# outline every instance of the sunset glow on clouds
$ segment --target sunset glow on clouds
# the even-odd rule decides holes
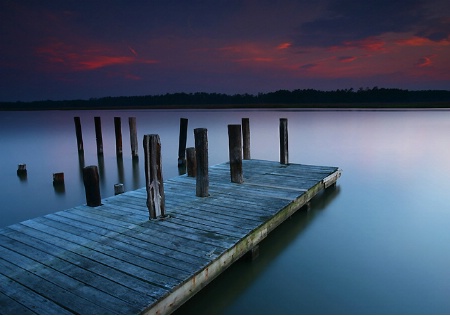
[[[280,89],[304,89],[309,88],[327,90],[373,86],[409,89],[450,89],[450,4],[445,0],[419,1],[398,1],[390,0],[368,1],[345,0],[299,1],[291,0],[274,3],[263,1],[217,1],[209,2],[185,1],[43,1],[32,0],[14,1],[0,1],[0,68],[2,72],[0,101],[86,98],[103,96],[161,94],[169,92],[186,92],[253,93],[273,91]]]

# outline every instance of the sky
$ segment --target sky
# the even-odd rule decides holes
[[[136,0],[0,0],[0,101],[23,101],[85,99],[113,96],[153,95],[180,92],[211,92],[233,94],[269,92],[278,90],[310,89],[329,90],[372,87],[417,90],[440,89],[450,90],[450,1],[446,0],[313,0],[244,1]]]

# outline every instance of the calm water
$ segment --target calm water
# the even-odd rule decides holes
[[[56,111],[52,112],[0,112],[1,184],[0,202],[1,214],[0,227],[85,203],[81,171],[83,160],[78,157],[73,116],[81,116],[85,151],[84,165],[99,165],[102,197],[112,196],[114,183],[124,183],[126,191],[144,186],[142,144],[139,148],[140,161],[132,162],[129,142],[128,117],[136,115],[139,143],[145,134],[159,134],[162,142],[163,170],[165,179],[178,175],[177,161],[179,118],[189,118],[188,146],[193,146],[193,128],[205,126],[208,130],[210,165],[228,161],[227,124],[239,124],[242,117],[250,117],[252,158],[278,160],[278,123],[281,116],[289,119],[289,154],[291,162],[310,164],[338,166],[344,170],[336,188],[315,199],[309,212],[299,212],[273,232],[261,244],[259,258],[253,262],[239,261],[177,312],[181,313],[234,314],[450,314],[450,180],[450,111],[223,111]],[[113,116],[122,116],[123,159],[116,159]],[[102,116],[104,158],[99,160],[96,153],[94,116]],[[52,184],[53,172],[65,172],[65,188],[55,189]],[[28,174],[26,179],[20,179],[16,173],[18,163],[27,163]]]

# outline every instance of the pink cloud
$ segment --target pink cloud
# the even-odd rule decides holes
[[[115,49],[112,47],[102,46],[97,44],[93,45],[88,44],[82,45],[78,45],[68,44],[64,42],[55,40],[51,40],[48,44],[40,47],[36,49],[36,54],[46,63],[42,64],[44,70],[51,71],[88,71],[116,65],[145,64],[153,64],[159,61],[152,59],[138,58],[137,53],[133,48],[128,47],[129,52],[126,54],[120,49]]]
[[[419,67],[428,67],[432,65],[432,62],[431,57],[433,56],[425,56],[420,58],[419,59],[415,65]]]
[[[344,63],[348,63],[352,62],[358,58],[355,56],[342,56],[337,58],[338,61]]]
[[[277,46],[277,49],[281,50],[286,49],[290,47],[291,47],[292,44],[289,42],[284,42],[286,43],[282,43]]]
[[[382,40],[378,38],[372,37],[356,41],[348,41],[344,43],[345,48],[346,47],[353,48],[358,48],[363,49],[369,51],[379,51],[385,49],[385,42]]]

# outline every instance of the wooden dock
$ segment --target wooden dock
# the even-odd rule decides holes
[[[103,199],[101,207],[80,206],[23,222],[0,229],[0,314],[140,314],[167,314],[172,312],[206,285],[240,257],[253,249],[271,231],[305,204],[320,191],[336,182],[340,175],[340,170],[335,167],[326,167],[253,160],[243,160],[244,183],[240,184],[230,182],[230,163],[220,164],[209,168],[209,197],[202,198],[195,195],[196,185],[195,178],[181,176],[164,181],[167,219],[149,220],[145,188]]]

